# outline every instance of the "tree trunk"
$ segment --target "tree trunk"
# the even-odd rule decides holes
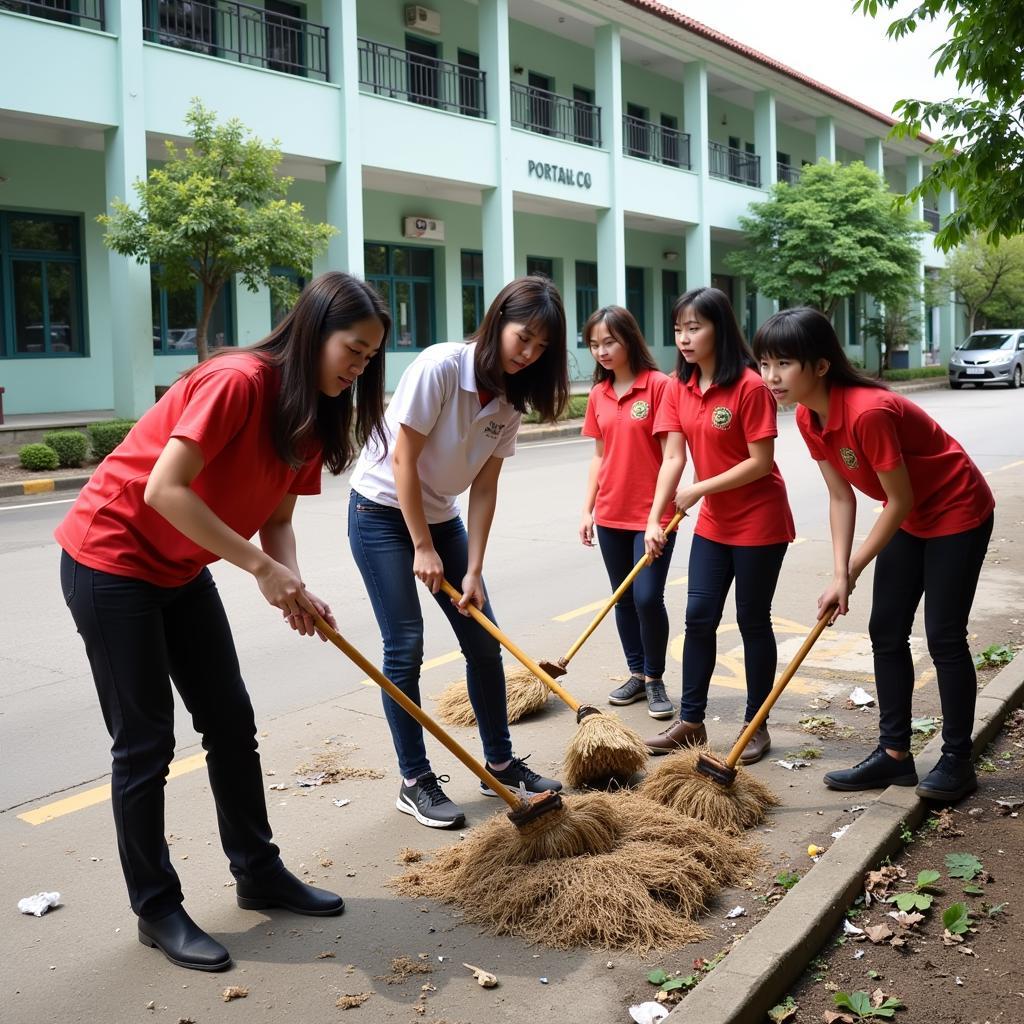
[[[973,334],[975,327],[975,322],[977,313],[977,309],[968,307],[969,334]]]
[[[223,286],[223,282],[211,284],[203,282],[202,287],[202,305],[200,318],[197,328],[196,342],[197,362],[203,362],[209,357],[208,334],[208,328],[214,306]]]

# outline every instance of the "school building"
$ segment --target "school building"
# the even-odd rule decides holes
[[[888,141],[890,118],[653,0],[286,0],[0,0],[0,384],[7,413],[110,409],[136,417],[193,361],[198,295],[155,288],[148,267],[107,252],[96,218],[162,158],[164,139],[185,140],[189,101],[197,96],[222,119],[237,117],[255,134],[281,143],[284,172],[297,178],[291,193],[313,218],[341,229],[315,270],[342,269],[367,277],[390,304],[396,325],[388,358],[389,390],[418,349],[471,333],[496,290],[515,275],[539,270],[555,279],[565,297],[573,378],[588,378],[592,359],[579,342],[579,327],[598,304],[621,303],[634,311],[663,367],[675,361],[669,309],[682,289],[711,282],[729,294],[748,333],[777,307],[727,270],[725,256],[745,241],[737,219],[777,181],[797,182],[803,166],[820,159],[867,162],[900,194],[921,179],[928,158],[922,140]],[[248,344],[268,332],[275,314],[267,292],[251,293],[238,283],[219,301],[210,342]],[[903,357],[912,365],[945,359],[962,325],[953,304],[924,307],[924,338]],[[873,349],[862,329],[873,299],[860,294],[845,302],[836,325],[852,356],[871,362]],[[915,212],[935,230],[954,202],[946,193]],[[928,234],[920,246],[921,281],[944,263]]]

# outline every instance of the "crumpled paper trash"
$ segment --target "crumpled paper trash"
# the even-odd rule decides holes
[[[656,1024],[668,1016],[669,1012],[662,1004],[652,1001],[630,1006],[629,1011],[632,1020],[638,1024]]]
[[[19,912],[40,917],[53,907],[57,906],[60,901],[60,892],[40,892],[34,895],[19,900],[17,906]]]

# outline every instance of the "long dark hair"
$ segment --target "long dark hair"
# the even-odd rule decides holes
[[[686,309],[690,307],[705,320],[711,322],[715,335],[715,369],[711,383],[721,386],[728,386],[736,382],[746,368],[755,369],[757,365],[738,323],[732,306],[727,296],[720,289],[705,286],[690,289],[676,300],[672,312],[673,323],[677,323]],[[676,364],[676,376],[683,381],[688,381],[691,375],[700,369],[694,364],[688,363],[680,352]]]
[[[602,322],[606,325],[610,333],[626,350],[630,372],[637,376],[643,369],[656,370],[658,366],[648,347],[638,323],[630,311],[618,305],[610,305],[596,310],[585,323],[582,332],[583,343],[589,347],[591,340],[591,334]],[[614,374],[596,362],[592,379],[595,385],[614,378]]]
[[[249,347],[219,349],[213,357],[247,351],[280,370],[280,389],[271,427],[273,443],[279,457],[295,469],[308,459],[317,442],[322,447],[325,465],[334,476],[345,470],[358,450],[371,438],[387,448],[383,429],[385,364],[384,352],[391,326],[391,317],[378,294],[365,282],[347,273],[332,271],[317,276],[303,289],[295,305],[269,335]],[[348,328],[361,321],[376,318],[385,327],[381,349],[368,363],[354,385],[333,399],[319,391],[320,357],[323,344],[333,332]]]
[[[502,393],[519,412],[536,411],[542,421],[554,421],[565,409],[569,393],[565,312],[558,289],[548,277],[538,274],[514,279],[501,290],[490,305],[478,330],[469,340],[476,343],[474,367],[478,386],[494,393]],[[501,336],[504,326],[510,322],[524,324],[531,333],[545,336],[547,347],[536,361],[515,375],[503,373],[501,357]]]
[[[781,358],[797,361],[802,366],[823,359],[830,365],[824,379],[828,385],[835,384],[888,389],[883,382],[867,375],[852,365],[842,347],[831,322],[819,310],[803,306],[782,310],[765,321],[754,335],[753,348],[756,358]]]

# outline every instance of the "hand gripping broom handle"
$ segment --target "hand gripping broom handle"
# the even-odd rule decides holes
[[[475,620],[529,671],[536,676],[573,711],[578,713],[581,705],[532,659],[512,641],[478,608],[470,601],[467,610]],[[461,601],[462,595],[446,580],[442,580],[441,589],[456,602]]]
[[[594,631],[608,613],[618,602],[629,588],[636,577],[652,560],[646,553],[637,563],[593,619],[581,635],[558,662],[564,669],[570,661]],[[685,514],[677,512],[664,529],[666,534],[673,532],[679,525]]]
[[[735,767],[744,749],[754,734],[763,724],[775,703],[799,668],[806,656],[828,624],[835,609],[833,605],[821,616],[793,658],[775,684],[772,690],[761,707],[739,737],[726,759],[726,764],[731,770]]]
[[[444,731],[416,704],[342,636],[314,612],[310,612],[317,629],[363,671],[397,703],[435,737],[475,775],[508,804],[513,811],[520,811],[521,802],[482,765],[457,742]]]

